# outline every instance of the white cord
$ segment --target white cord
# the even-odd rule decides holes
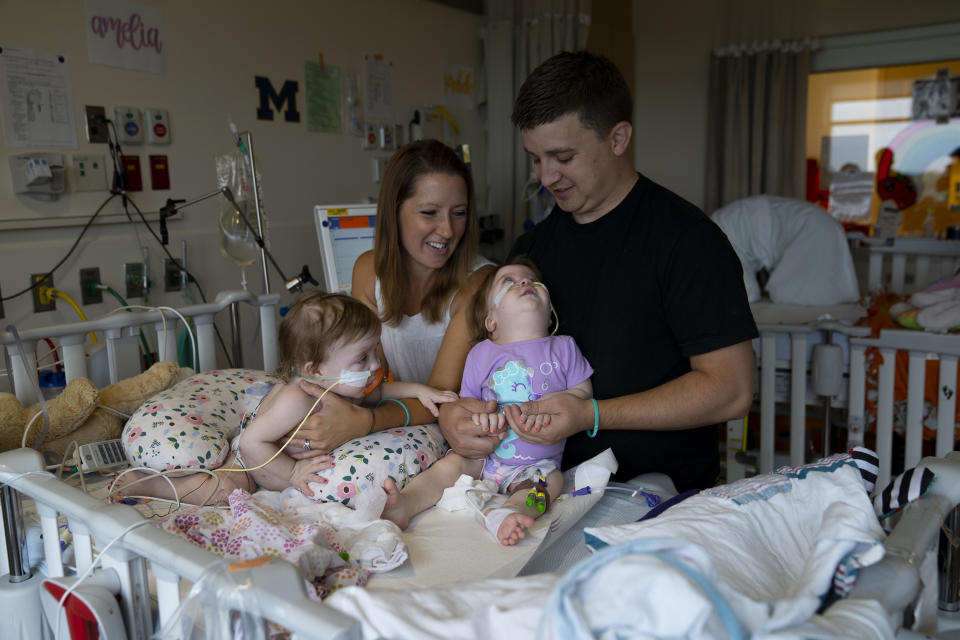
[[[57,608],[54,615],[57,617],[57,624],[54,639],[55,640],[59,637],[60,627],[60,610],[68,596],[89,576],[96,567],[102,558],[111,547],[130,531],[141,526],[152,524],[150,520],[144,520],[139,522],[136,522],[126,528],[106,545],[86,570],[77,579],[70,587],[65,590],[58,602]]]
[[[126,414],[120,411],[105,405],[97,404],[96,408],[102,409],[115,414],[125,419],[130,419],[131,415]]]
[[[177,310],[168,306],[160,306],[154,307],[139,305],[128,305],[124,307],[119,307],[106,314],[108,315],[127,309],[139,309],[151,311],[155,311],[166,310],[172,312],[180,318],[190,338],[193,349],[194,361],[194,366],[199,366],[199,357],[195,338],[189,324],[184,316]],[[163,352],[165,351],[167,335],[169,335],[166,329],[166,316],[160,315],[163,322],[164,338]]]
[[[42,415],[44,413],[42,411],[38,411],[28,422],[24,429],[24,430],[21,442],[21,448],[27,447],[27,438],[31,427],[37,417]]]
[[[43,471],[33,470],[35,471],[30,471],[19,474],[13,478],[4,483],[0,484],[0,489],[8,485],[11,485],[15,482],[24,477],[32,475],[41,475],[50,477],[55,478],[54,474],[47,471]]]

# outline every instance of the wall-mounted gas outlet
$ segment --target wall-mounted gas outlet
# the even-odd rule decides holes
[[[91,143],[108,143],[108,126],[105,120],[106,113],[104,107],[100,106],[85,106],[85,120],[87,141]]]
[[[102,291],[95,286],[101,283],[99,269],[98,267],[80,269],[79,273],[82,302],[83,305],[102,303]]]
[[[103,155],[77,155],[72,156],[72,171],[69,177],[73,190],[77,192],[86,191],[107,191],[106,170]]]
[[[136,263],[123,263],[123,277],[125,285],[125,295],[127,298],[138,297],[143,297],[146,289],[144,281],[144,267],[143,263],[138,262]]]
[[[36,313],[48,311],[52,311],[56,309],[55,300],[53,297],[45,298],[41,298],[40,291],[41,287],[53,287],[53,279],[51,274],[32,274],[30,278],[31,289],[34,306],[34,312]]]
[[[182,290],[183,286],[183,282],[182,271],[177,262],[166,257],[163,264],[164,268],[164,291],[169,292]]]

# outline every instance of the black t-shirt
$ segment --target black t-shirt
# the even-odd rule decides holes
[[[576,224],[571,215],[556,207],[549,217],[517,240],[509,256],[528,255],[542,272],[560,321],[558,333],[572,336],[595,371],[592,381],[596,399],[612,398],[651,389],[691,371],[688,358],[755,338],[758,334],[743,287],[741,264],[721,229],[692,204],[640,175],[631,192],[617,207],[592,223]],[[614,479],[625,480],[646,472],[668,473],[679,491],[712,486],[719,472],[718,424],[691,429],[664,431],[630,430],[600,430],[594,439],[581,432],[568,439],[562,465],[567,468],[611,447],[620,465]]]

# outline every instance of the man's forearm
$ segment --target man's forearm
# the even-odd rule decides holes
[[[752,375],[748,382],[729,381],[719,384],[709,375],[699,371],[693,371],[653,389],[639,393],[599,401],[600,423],[602,429],[631,429],[660,430],[683,429],[724,422],[743,417],[748,412],[752,398]],[[751,392],[745,391],[749,387]]]

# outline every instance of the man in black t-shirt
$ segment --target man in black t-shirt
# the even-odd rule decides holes
[[[593,384],[596,402],[562,394],[504,408],[509,422],[523,440],[550,443],[568,437],[562,466],[570,467],[610,447],[620,463],[616,479],[625,480],[643,472],[668,473],[679,491],[713,485],[719,471],[718,423],[745,416],[752,400],[754,361],[751,339],[758,335],[744,291],[740,262],[723,233],[695,206],[637,173],[627,153],[632,133],[632,98],[620,72],[607,59],[582,52],[556,54],[533,71],[521,88],[512,113],[539,180],[558,200],[552,215],[516,241],[510,255],[527,254],[541,269],[560,321],[559,332],[573,337],[594,369]],[[496,446],[500,434],[482,433],[469,417],[485,409],[465,399],[441,407],[440,426],[454,450],[469,457],[484,455]]]

